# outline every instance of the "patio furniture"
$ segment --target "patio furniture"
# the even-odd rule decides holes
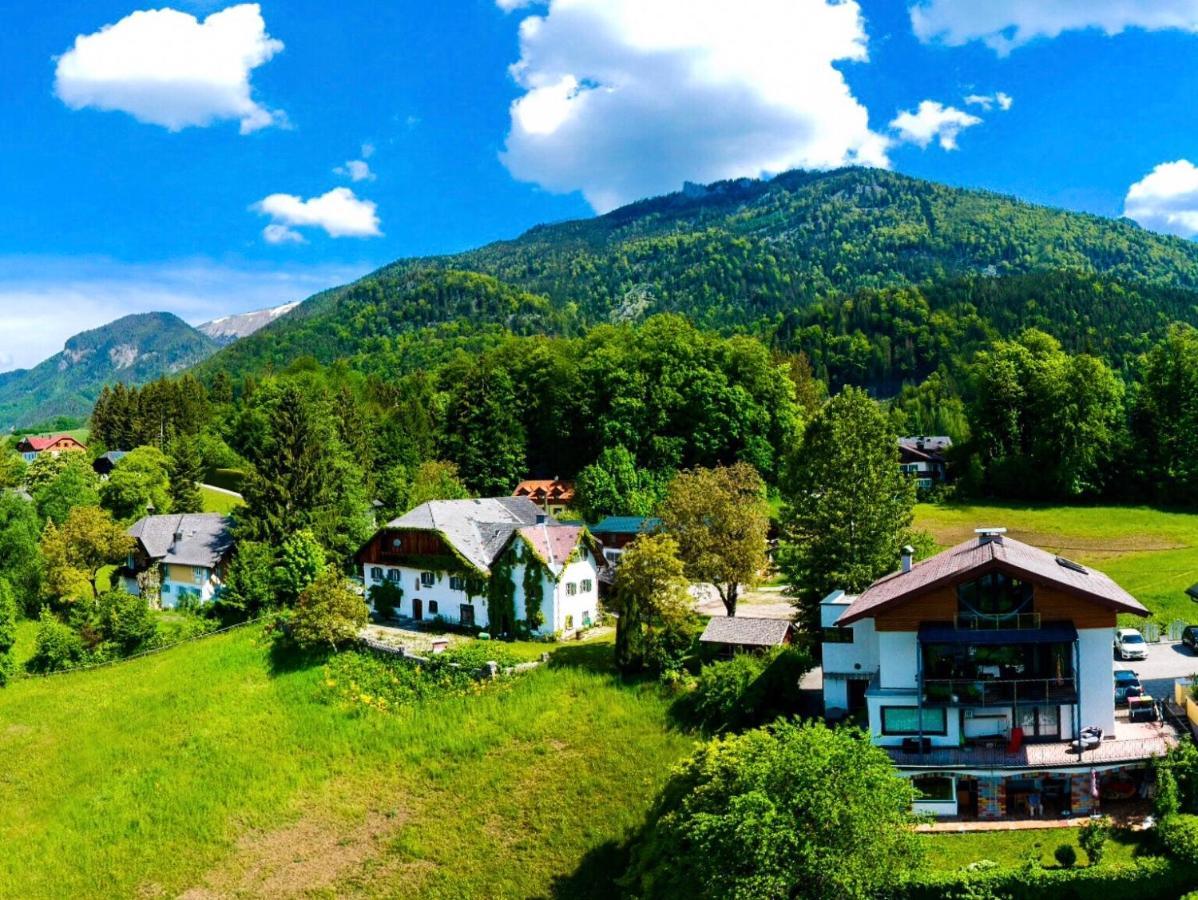
[[[1102,729],[1096,726],[1089,726],[1082,729],[1077,740],[1072,743],[1072,746],[1075,751],[1082,752],[1093,749],[1099,746],[1102,740],[1103,734]]]
[[[1159,717],[1156,701],[1151,695],[1128,696],[1129,721],[1136,722],[1155,722]]]

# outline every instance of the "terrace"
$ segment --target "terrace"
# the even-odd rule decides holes
[[[886,747],[895,765],[906,768],[948,768],[1005,769],[1054,768],[1116,764],[1139,761],[1163,755],[1178,744],[1180,733],[1167,722],[1130,722],[1120,718],[1116,723],[1114,736],[1106,738],[1095,748],[1079,753],[1069,741],[1025,744],[1013,753],[1001,746],[975,744],[949,748],[934,747],[924,752],[908,752],[899,747]]]

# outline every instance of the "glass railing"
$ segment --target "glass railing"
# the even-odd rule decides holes
[[[1023,613],[999,616],[974,613],[968,614],[956,614],[955,619],[956,628],[962,630],[993,630],[1006,629],[1033,630],[1041,628],[1041,617],[1039,613]]]
[[[922,679],[923,702],[930,704],[984,706],[996,706],[1043,701],[1072,702],[1076,701],[1076,682],[1071,676],[1033,679]]]

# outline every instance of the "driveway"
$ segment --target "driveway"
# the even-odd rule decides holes
[[[1114,669],[1130,669],[1138,673],[1146,693],[1159,700],[1172,698],[1174,679],[1191,675],[1198,671],[1198,657],[1191,650],[1180,643],[1161,642],[1148,645],[1148,656],[1147,660],[1125,661],[1114,659]]]

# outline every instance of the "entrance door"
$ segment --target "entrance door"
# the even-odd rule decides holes
[[[413,608],[413,612],[412,615],[415,620],[422,620],[423,616],[423,603],[421,598],[413,598],[412,604]]]
[[[869,682],[863,679],[850,679],[847,683],[847,692],[848,712],[853,713],[865,708],[866,704],[865,694],[868,687]]]
[[[1018,722],[1024,733],[1025,739],[1057,740],[1060,736],[1060,706],[1053,705],[1040,707],[1020,707],[1018,713]]]

